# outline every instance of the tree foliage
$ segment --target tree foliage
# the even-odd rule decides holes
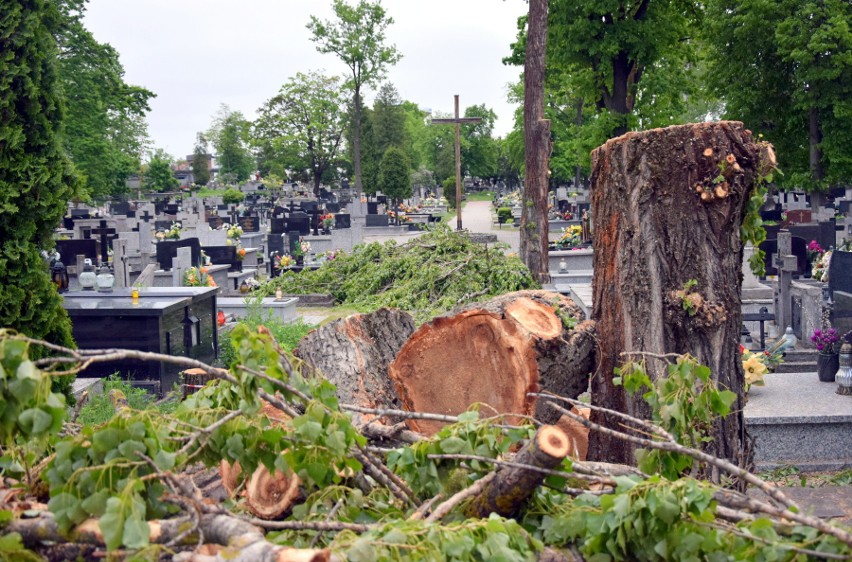
[[[130,175],[138,172],[148,142],[146,114],[150,109],[148,101],[156,95],[143,87],[127,84],[124,79],[124,70],[117,51],[108,44],[99,43],[84,26],[82,20],[86,2],[58,1],[63,9],[62,25],[55,32],[60,47],[57,69],[60,84],[67,100],[63,140],[64,146],[73,161],[85,184],[85,194],[98,199],[127,192],[126,181]]]
[[[254,141],[265,147],[264,152],[266,161],[273,159],[282,161],[275,168],[309,169],[315,194],[319,196],[319,187],[324,175],[334,166],[341,147],[345,129],[345,112],[346,102],[341,92],[340,78],[316,72],[298,73],[282,86],[277,95],[266,102],[258,111],[259,116],[254,125]]]
[[[178,180],[174,175],[172,168],[173,158],[162,149],[156,149],[150,156],[144,175],[144,185],[149,191],[160,192],[166,192],[176,190],[180,184]]]
[[[219,173],[226,183],[242,182],[247,179],[255,168],[255,160],[249,148],[251,123],[245,118],[241,112],[233,111],[226,105],[222,104],[213,121],[211,128],[206,135],[214,147],[219,166]]]
[[[361,119],[363,87],[374,84],[383,78],[388,67],[394,65],[401,57],[394,45],[386,46],[386,28],[394,22],[386,13],[380,2],[370,2],[361,0],[353,7],[344,0],[333,0],[333,7],[336,17],[336,21],[321,21],[313,15],[307,26],[312,34],[311,40],[317,43],[317,50],[322,54],[333,53],[348,67],[349,75],[346,85],[353,90],[353,160],[355,171],[355,189],[357,193],[362,193],[361,146]]]
[[[66,211],[67,201],[80,193],[80,183],[61,145],[61,130],[64,114],[56,63],[58,52],[55,36],[60,16],[53,4],[45,0],[5,3],[0,21],[0,162],[0,324],[61,345],[71,345],[71,324],[48,272],[48,265],[39,252],[53,248],[52,233]]]
[[[196,138],[191,165],[193,177],[193,183],[204,186],[210,181],[210,158],[207,140],[202,133],[198,133]]]
[[[395,146],[391,146],[385,150],[380,166],[379,181],[378,185],[380,190],[393,201],[397,203],[404,199],[412,196],[412,187],[411,174],[409,160],[403,150]]]

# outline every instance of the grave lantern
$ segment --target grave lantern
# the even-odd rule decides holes
[[[835,393],[843,395],[852,395],[852,345],[846,340],[841,347],[839,358],[839,368],[835,376],[835,382],[839,385]]]
[[[112,292],[115,279],[108,266],[105,264],[100,267],[96,279],[97,287],[99,292]]]
[[[53,263],[51,267],[51,278],[54,284],[56,284],[58,292],[63,293],[67,291],[69,286],[69,279],[66,266],[57,258]]]
[[[96,274],[95,274],[91,259],[87,258],[84,261],[83,271],[78,276],[78,282],[81,288],[87,291],[94,290],[96,283]]]
[[[187,350],[190,350],[199,344],[200,321],[198,317],[190,314],[187,309],[186,315],[182,322],[184,329],[184,345]]]

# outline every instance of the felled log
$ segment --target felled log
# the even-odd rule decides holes
[[[567,416],[563,415],[555,424],[565,433],[569,440],[569,454],[574,460],[585,461],[587,457],[589,434],[589,429],[579,422]],[[575,407],[570,411],[589,420],[591,410],[588,408],[580,408]]]
[[[337,386],[338,398],[343,402],[370,408],[401,409],[401,403],[387,372],[388,366],[414,330],[414,319],[407,313],[399,310],[383,308],[369,314],[355,314],[328,324],[312,331],[303,338],[295,350],[295,354]],[[360,424],[369,421],[372,416],[355,415],[355,423]],[[389,416],[385,421],[395,423],[402,420]]]
[[[503,466],[497,470],[496,475],[470,505],[469,512],[472,516],[483,518],[493,513],[506,517],[514,516],[547,476],[543,473],[529,468],[514,466]],[[512,460],[513,463],[548,469],[553,469],[559,466],[570,451],[570,441],[561,429],[555,426],[544,425],[540,427],[536,433]]]
[[[215,562],[227,560],[231,562],[326,562],[330,560],[329,550],[309,549],[297,549],[279,546],[268,542],[260,529],[246,522],[231,516],[222,514],[212,515],[201,515],[197,530],[184,538],[184,544],[196,544],[199,531],[206,542],[224,546],[214,557],[201,554],[187,553],[174,556],[175,561]],[[10,521],[4,529],[5,533],[18,532],[27,548],[37,548],[46,543],[62,543],[69,542],[103,546],[105,541],[97,519],[88,519],[76,527],[67,535],[60,533],[55,519],[50,512],[42,512],[37,517]],[[178,538],[191,523],[187,518],[176,518],[149,522],[149,542],[156,544],[166,544]]]
[[[586,321],[569,330],[563,321],[566,317],[582,318],[582,313],[572,300],[557,293],[545,291],[520,291],[464,307],[421,326],[405,343],[388,370],[406,410],[454,415],[464,411],[477,402],[487,405],[486,413],[502,413],[532,415],[547,423],[554,423],[560,416],[544,405],[537,409],[537,399],[527,394],[543,390],[574,398],[588,389],[588,374],[593,370],[594,322]],[[409,420],[413,430],[429,435],[439,430],[444,423],[430,420]]]
[[[737,462],[744,450],[743,401],[744,378],[738,346],[741,324],[742,239],[741,226],[759,174],[768,172],[775,160],[768,145],[759,143],[740,122],[719,122],[682,125],[631,133],[610,140],[592,153],[591,197],[594,238],[593,319],[597,320],[597,371],[592,380],[592,403],[641,418],[648,418],[651,411],[640,395],[627,396],[623,387],[613,384],[613,370],[626,360],[622,352],[688,353],[710,368],[717,383],[739,395],[730,415],[716,425],[706,452]],[[591,433],[589,458],[627,464],[634,461],[633,446],[601,432]],[[616,429],[622,420],[594,411],[591,420]],[[648,372],[653,380],[663,375],[665,366],[661,361],[648,361]]]
[[[261,465],[253,472],[246,485],[244,493],[249,511],[259,518],[269,520],[278,518],[286,514],[302,497],[300,488],[301,482],[300,478],[291,471],[284,472],[276,471],[271,474],[265,466]],[[223,459],[220,464],[220,474],[224,488],[232,495],[239,486],[242,470],[239,463],[231,464]],[[284,423],[288,418],[285,414],[265,401],[259,414],[267,417],[272,422],[279,425]]]

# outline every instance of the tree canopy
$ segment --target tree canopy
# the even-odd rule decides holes
[[[385,151],[381,161],[379,173],[379,189],[392,200],[397,202],[412,195],[412,181],[409,160],[403,150],[395,146],[391,146]]]
[[[386,29],[393,21],[378,1],[373,3],[361,0],[354,7],[342,0],[333,0],[333,7],[336,17],[336,21],[322,21],[312,15],[308,27],[319,52],[335,54],[347,67],[350,73],[346,85],[353,90],[353,146],[356,192],[362,193],[361,148],[360,144],[361,130],[362,88],[375,83],[383,78],[388,67],[396,63],[402,57],[394,45],[386,46]]]
[[[319,194],[320,184],[325,174],[335,166],[346,128],[345,99],[341,93],[340,78],[333,76],[326,76],[318,72],[310,72],[306,74],[298,73],[282,86],[278,94],[266,102],[258,111],[259,116],[254,125],[254,141],[261,146],[268,167],[271,159],[282,162],[275,167],[283,169],[292,168],[309,170],[315,194]]]
[[[172,171],[172,167],[173,158],[162,149],[156,149],[151,155],[144,174],[144,184],[146,188],[151,191],[162,192],[167,192],[178,188],[179,182]]]
[[[255,159],[249,148],[251,123],[245,118],[241,112],[231,110],[226,104],[222,104],[214,119],[211,129],[207,132],[206,136],[212,143],[216,151],[216,155],[219,165],[219,174],[228,182],[240,182],[248,179],[252,171],[256,168]]]

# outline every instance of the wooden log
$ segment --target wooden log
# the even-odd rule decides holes
[[[282,472],[278,471],[272,473],[262,464],[253,473],[246,484],[244,493],[249,511],[259,518],[269,520],[281,517],[288,513],[302,498],[300,478],[291,471]],[[231,496],[238,488],[241,481],[242,469],[239,463],[231,464],[223,459],[220,464],[220,474],[223,486]],[[290,418],[269,403],[264,402],[259,413],[269,419],[273,424],[282,425]]]
[[[558,414],[543,404],[538,408],[537,399],[527,394],[541,389],[572,398],[588,390],[588,374],[593,370],[594,322],[586,321],[569,330],[564,326],[563,317],[582,318],[582,313],[572,300],[557,293],[545,291],[520,291],[464,307],[421,326],[405,343],[388,370],[404,407],[412,411],[457,415],[477,402],[487,404],[486,415],[497,413],[533,415],[546,423],[556,422]],[[411,429],[427,435],[435,434],[445,423],[431,420],[409,420]]]
[[[483,518],[495,513],[504,517],[512,517],[520,510],[524,503],[544,480],[546,475],[539,471],[513,466],[502,467],[496,472],[496,476],[475,499],[469,507],[469,515]],[[570,452],[570,440],[560,428],[546,425],[540,427],[533,438],[527,444],[512,460],[513,463],[528,465],[540,468],[551,469],[557,468]]]
[[[718,384],[740,395],[730,414],[716,426],[708,453],[737,462],[744,450],[743,399],[743,372],[738,349],[741,321],[740,289],[743,252],[740,231],[746,206],[769,147],[756,143],[749,131],[736,121],[682,125],[627,134],[611,140],[593,152],[591,184],[594,241],[593,318],[597,321],[598,363],[592,382],[592,403],[646,419],[650,411],[640,396],[628,397],[621,386],[613,385],[613,369],[626,361],[623,352],[688,353],[710,368]],[[596,431],[590,437],[589,458],[620,463],[634,463],[632,446]],[[591,420],[616,429],[618,420],[594,411]],[[651,378],[660,377],[665,365],[660,361],[648,361]],[[686,283],[694,279],[698,283],[685,290]]]
[[[398,310],[383,308],[369,314],[357,314],[333,322],[314,330],[304,337],[295,350],[295,354],[337,386],[338,398],[343,402],[370,408],[401,409],[401,403],[393,384],[388,377],[387,368],[414,329],[414,320],[408,313]],[[355,423],[360,424],[371,420],[371,415],[355,415]],[[390,416],[384,421],[396,423],[402,420]]]

